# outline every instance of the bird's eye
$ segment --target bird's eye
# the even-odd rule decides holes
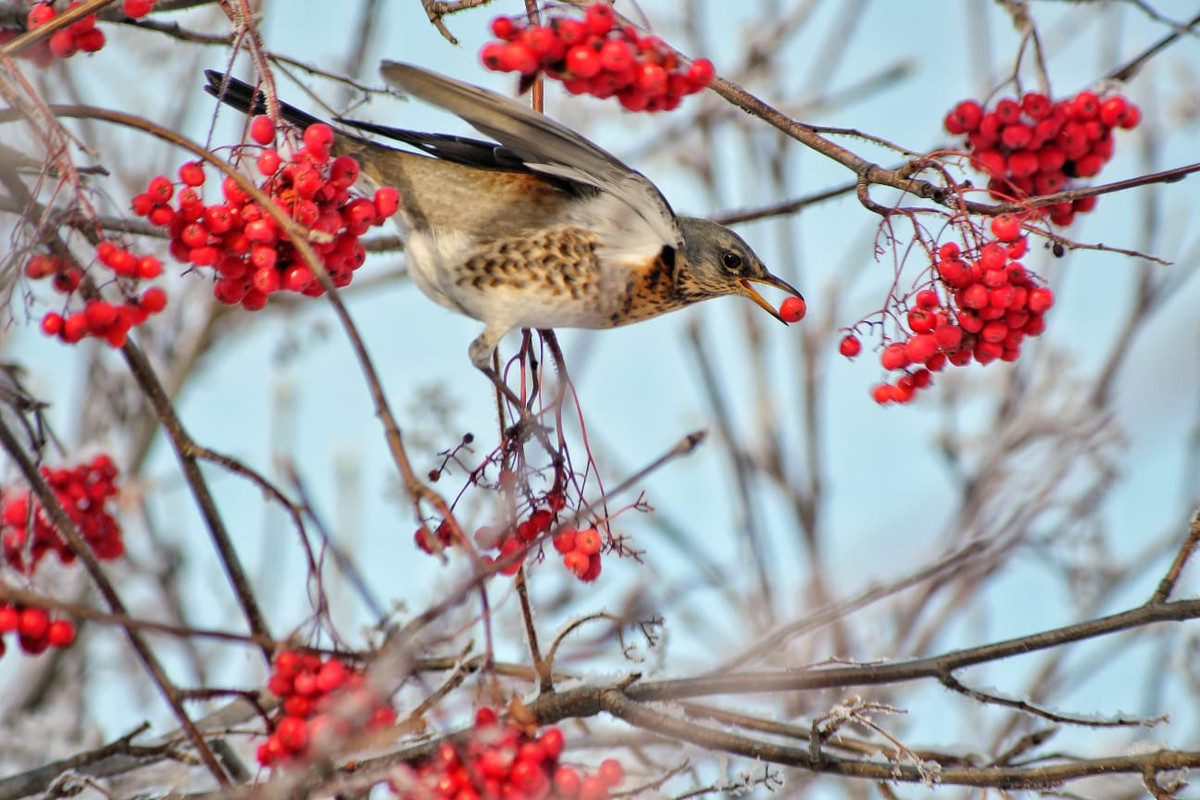
[[[732,252],[726,252],[723,256],[723,264],[726,269],[730,271],[737,271],[741,269],[743,262],[742,257],[736,253]]]

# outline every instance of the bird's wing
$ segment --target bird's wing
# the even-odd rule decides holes
[[[587,224],[607,226],[603,240],[613,243],[611,256],[645,257],[658,254],[664,246],[682,248],[682,234],[676,218],[667,201],[652,182],[579,134],[510,98],[407,64],[384,60],[380,71],[387,81],[411,95],[453,113],[518,156],[531,171],[594,187],[600,192],[587,210]]]

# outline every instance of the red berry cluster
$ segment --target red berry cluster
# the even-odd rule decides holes
[[[276,655],[267,688],[282,700],[282,713],[274,722],[268,739],[257,747],[256,756],[262,766],[277,765],[304,758],[312,742],[332,733],[343,737],[351,733],[350,723],[345,719],[328,713],[334,703],[361,703],[364,710],[370,709],[364,729],[379,730],[395,723],[395,711],[366,688],[362,671],[348,665],[336,658],[323,659],[315,653],[284,650]]]
[[[105,45],[105,36],[102,30],[96,27],[96,14],[90,14],[24,50],[20,55],[33,61],[37,67],[45,68],[55,60],[69,58],[79,52],[96,52]],[[33,30],[44,25],[58,16],[54,2],[35,2],[27,13],[26,28],[0,28],[0,45],[7,43],[29,30]],[[147,15],[153,8],[155,0],[124,0],[124,13],[134,19]],[[67,3],[65,10],[69,10],[82,4],[77,0]]]
[[[559,728],[549,727],[538,737],[526,727],[512,722],[500,723],[495,710],[483,708],[477,712],[473,730],[462,744],[443,743],[431,759],[412,766],[404,765],[394,772],[389,784],[400,800],[565,800],[606,800],[612,789],[624,782],[624,769],[616,759],[604,759],[595,775],[582,776],[577,769],[559,763],[565,739]]]
[[[107,507],[109,500],[119,494],[115,482],[119,471],[108,455],[100,454],[89,463],[70,469],[42,468],[41,473],[63,507],[99,560],[113,560],[125,553],[121,529]],[[26,491],[0,496],[0,554],[7,565],[21,573],[31,575],[42,558],[49,552],[55,552],[62,563],[72,563],[76,555],[68,543],[52,525],[45,512]]]
[[[150,287],[139,293],[141,281],[156,278],[162,271],[162,262],[154,256],[137,256],[110,240],[101,240],[96,249],[97,259],[100,264],[113,272],[117,278],[115,282],[125,301],[116,305],[97,297],[87,300],[81,310],[65,313],[52,311],[45,314],[41,322],[42,331],[69,344],[76,343],[89,336],[106,340],[113,348],[124,345],[129,331],[166,307],[167,295],[160,287]],[[84,273],[69,259],[53,254],[35,254],[26,262],[25,275],[32,279],[51,278],[55,289],[69,297],[77,290]]]
[[[170,253],[176,260],[215,271],[214,295],[220,302],[253,310],[262,309],[271,294],[283,290],[316,297],[324,293],[315,275],[302,261],[274,218],[227,176],[222,185],[224,202],[205,205],[198,191],[206,179],[200,162],[188,162],[178,170],[182,188],[176,195],[175,184],[161,174],[150,181],[146,192],[133,198],[133,211],[156,225],[165,226],[170,234]],[[263,149],[256,161],[256,168],[265,178],[261,188],[298,223],[326,235],[309,242],[337,287],[346,286],[365,259],[365,250],[358,237],[396,212],[400,198],[394,188],[380,188],[372,198],[351,196],[351,188],[360,175],[357,162],[347,155],[331,159],[332,129],[323,123],[310,125],[303,133],[304,144],[286,162],[274,148]],[[252,122],[251,133],[264,146],[273,140],[275,129],[269,117],[258,117]]]
[[[2,634],[16,632],[19,645],[22,651],[30,655],[39,655],[51,646],[60,648],[69,646],[75,641],[76,631],[73,623],[65,619],[53,619],[47,610],[37,607],[24,606],[0,601],[0,658],[8,650]]]
[[[485,525],[477,529],[472,537],[477,547],[483,550],[499,550],[495,557],[485,555],[484,560],[489,564],[499,560],[514,559],[499,571],[506,575],[515,575],[532,549],[531,545],[553,528],[557,513],[567,504],[562,488],[554,488],[533,502],[528,516],[516,525]],[[601,571],[601,552],[604,542],[603,535],[595,528],[580,531],[569,527],[553,537],[553,546],[564,558],[563,563],[569,571],[585,582],[595,581]],[[432,532],[432,540],[424,527],[414,533],[414,540],[418,548],[431,555],[453,544],[451,526],[444,520]]]
[[[595,528],[580,530],[569,528],[553,537],[553,545],[556,551],[563,555],[563,565],[583,582],[591,582],[599,576],[601,569],[601,559],[600,552],[603,545],[603,537],[599,530]]]
[[[45,46],[36,46],[27,51],[27,55],[40,67],[46,66],[56,58],[67,59],[81,51],[91,53],[99,50],[105,45],[105,36],[102,30],[96,27],[96,14],[89,14],[68,26],[55,32],[47,39],[43,41]],[[44,25],[57,17],[58,13],[51,2],[38,2],[31,7],[27,16],[27,29],[31,31]],[[67,4],[65,11],[69,10],[83,3],[76,0]]]
[[[1041,93],[1027,93],[1019,100],[1008,98],[999,100],[993,109],[986,110],[973,100],[962,101],[945,118],[945,128],[953,135],[967,134],[967,150],[973,166],[990,176],[988,191],[999,200],[1050,194],[1063,190],[1071,179],[1095,177],[1111,158],[1114,150],[1113,128],[1133,129],[1141,120],[1140,109],[1120,95],[1101,97],[1089,91],[1081,91],[1075,97],[1054,102]],[[1050,222],[1062,226],[1070,225],[1076,213],[1091,211],[1097,198],[1089,197],[1047,206]]]
[[[1045,328],[1043,314],[1053,305],[1053,291],[1040,285],[1018,260],[1026,253],[1027,241],[1020,233],[1020,221],[1013,215],[1000,215],[993,220],[992,229],[998,240],[985,243],[975,251],[965,254],[954,241],[940,246],[935,265],[937,284],[916,293],[915,305],[906,312],[906,337],[885,347],[879,358],[884,369],[903,373],[893,382],[874,387],[873,396],[879,404],[909,402],[917,391],[931,385],[933,374],[947,365],[966,366],[973,360],[984,365],[995,360],[1016,361],[1024,338],[1041,334]],[[840,351],[851,358],[861,351],[861,342],[851,333],[841,341]]]
[[[618,26],[611,5],[597,1],[587,8],[583,20],[567,17],[554,17],[545,25],[527,26],[518,19],[499,17],[492,21],[492,32],[499,40],[484,46],[480,56],[485,66],[495,71],[518,72],[527,78],[541,71],[558,80],[573,94],[590,94],[603,99],[616,96],[623,107],[631,111],[664,111],[676,108],[684,96],[701,91],[713,81],[714,69],[710,61],[699,59],[686,66],[680,63],[676,54],[656,36],[641,36],[633,26]]]

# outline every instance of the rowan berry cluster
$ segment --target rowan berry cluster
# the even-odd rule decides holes
[[[168,230],[171,254],[177,261],[215,271],[214,296],[225,305],[240,304],[248,310],[261,310],[272,293],[285,290],[319,297],[325,291],[274,218],[227,176],[222,183],[224,202],[206,205],[199,193],[207,177],[200,162],[188,162],[179,169],[180,190],[164,175],[153,177],[146,191],[133,199],[133,212]],[[297,223],[316,233],[309,242],[336,287],[346,286],[365,259],[365,250],[359,238],[369,228],[380,225],[398,209],[399,196],[394,188],[380,188],[372,198],[352,195],[351,188],[359,177],[359,164],[350,156],[331,157],[333,134],[331,127],[319,122],[303,131],[303,144],[286,161],[277,149],[267,147],[256,157],[256,170],[265,178],[260,188]],[[268,146],[274,140],[275,126],[267,116],[254,118],[250,133],[257,143]]]
[[[125,552],[121,529],[107,508],[109,501],[119,493],[116,485],[117,469],[109,456],[101,454],[88,463],[72,468],[53,469],[43,466],[41,473],[57,499],[99,560],[115,560]],[[77,554],[50,521],[44,509],[26,491],[0,493],[0,563],[26,576],[32,576],[42,559],[53,551],[64,565],[73,562]],[[38,655],[50,647],[66,647],[73,643],[76,633],[75,625],[67,619],[54,619],[46,609],[8,602],[0,600],[0,657],[7,651],[2,634],[15,632],[20,648],[27,654]]]
[[[43,466],[41,473],[59,501],[98,559],[113,560],[125,553],[121,528],[108,509],[109,501],[119,493],[116,484],[118,470],[109,456],[101,454],[88,463],[72,468],[53,469]],[[42,558],[53,551],[63,564],[72,563],[77,555],[50,521],[44,509],[25,491],[0,495],[0,554],[7,565],[25,575],[32,575]]]
[[[967,136],[967,150],[972,165],[989,176],[988,191],[998,199],[1021,199],[1030,196],[1051,194],[1067,188],[1071,179],[1095,177],[1111,158],[1114,150],[1114,128],[1133,129],[1139,124],[1141,116],[1139,108],[1119,95],[1103,97],[1089,91],[1081,91],[1072,98],[1055,101],[1040,93],[1027,93],[1018,100],[1009,98],[1000,99],[992,109],[986,110],[973,100],[962,101],[945,118],[945,127],[950,134]],[[1070,225],[1076,213],[1088,212],[1095,206],[1096,197],[1087,197],[1048,206],[1045,211],[1054,225]],[[1043,212],[1040,208],[1028,212],[1039,219]]]
[[[482,551],[498,551],[495,556],[489,555],[484,556],[485,563],[506,562],[499,571],[505,575],[515,575],[531,552],[541,552],[533,545],[553,528],[558,512],[566,506],[565,494],[561,488],[554,488],[532,502],[528,516],[515,525],[503,524],[484,525],[475,530],[472,538],[476,546]],[[596,527],[583,530],[568,527],[552,538],[554,549],[563,556],[564,566],[584,583],[594,581],[601,573],[601,553],[604,543],[603,535]],[[453,544],[452,529],[448,522],[442,521],[431,533],[424,528],[417,529],[413,538],[418,548],[431,555]]]
[[[600,552],[603,545],[603,536],[597,528],[580,529],[568,528],[553,537],[553,545],[556,551],[563,555],[564,566],[583,582],[591,582],[599,576],[601,569],[601,559]]]
[[[140,282],[158,277],[162,270],[161,260],[149,255],[139,257],[110,240],[101,240],[96,248],[97,262],[115,275],[113,283],[124,299],[122,303],[111,303],[99,297],[90,298],[76,311],[49,311],[42,317],[41,328],[45,334],[58,337],[63,343],[74,344],[89,336],[105,340],[111,347],[121,347],[125,342],[129,331],[166,307],[167,295],[162,288],[154,286],[142,290]],[[68,296],[68,305],[82,282],[84,272],[69,258],[55,254],[34,254],[25,265],[25,276],[35,280],[49,278],[55,290]]]
[[[714,71],[711,62],[701,58],[686,65],[656,36],[639,34],[633,26],[620,26],[609,3],[596,2],[586,8],[583,20],[570,17],[552,17],[546,25],[527,25],[518,19],[499,17],[493,20],[491,28],[498,40],[485,45],[480,54],[484,65],[491,70],[518,73],[528,78],[541,71],[550,77],[561,81],[571,94],[590,94],[602,99],[615,96],[624,108],[631,111],[664,111],[676,108],[684,96],[701,91],[713,81]]]
[[[43,68],[48,66],[56,59],[67,59],[79,52],[91,53],[102,49],[106,40],[103,31],[96,27],[97,14],[89,14],[23,51],[21,55],[33,61],[36,66]],[[27,30],[31,31],[43,26],[60,15],[53,2],[35,2],[26,16],[26,28],[0,28],[0,45],[16,38]],[[134,19],[147,15],[153,8],[155,0],[124,0],[124,13]],[[82,4],[79,0],[71,0],[63,10],[67,11]]]
[[[616,759],[604,759],[595,775],[581,775],[579,771],[560,762],[565,741],[561,730],[552,726],[537,736],[525,726],[510,722],[501,722],[493,709],[483,708],[477,712],[472,732],[459,744],[443,743],[429,760],[413,765],[404,765],[393,771],[389,784],[400,800],[555,800],[606,800],[612,789],[624,782],[624,769]]]
[[[933,375],[948,364],[963,367],[974,361],[984,365],[995,360],[1016,361],[1025,338],[1039,335],[1045,330],[1044,314],[1054,303],[1053,291],[1041,285],[1019,260],[1026,253],[1027,241],[1021,234],[1021,221],[1014,215],[1000,215],[993,219],[992,230],[997,238],[965,253],[956,242],[948,242],[939,247],[935,264],[936,282],[915,294],[915,304],[907,310],[901,338],[885,347],[879,358],[885,370],[902,373],[893,383],[883,383],[873,388],[873,397],[879,404],[909,402],[919,390],[932,384]],[[840,342],[841,353],[854,358],[861,350],[861,342],[851,333]]]
[[[276,655],[267,688],[282,701],[280,716],[274,721],[270,735],[257,749],[256,756],[262,766],[280,765],[305,758],[312,743],[330,735],[345,737],[352,733],[351,725],[344,713],[330,713],[338,703],[338,709],[359,709],[366,718],[363,729],[378,730],[394,724],[396,717],[395,711],[366,687],[362,670],[347,665],[336,657],[323,659],[316,653],[284,650]]]
[[[0,600],[0,658],[8,651],[2,634],[15,632],[20,649],[28,655],[39,655],[51,646],[60,648],[69,646],[75,641],[76,629],[72,622],[65,619],[52,619],[50,612],[42,608],[8,603]]]

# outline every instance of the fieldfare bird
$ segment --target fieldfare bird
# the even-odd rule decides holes
[[[655,184],[584,137],[513,99],[407,64],[385,61],[380,68],[384,79],[403,92],[451,112],[494,141],[412,131],[340,118],[332,153],[357,158],[364,176],[375,184],[396,187],[400,196],[398,221],[406,246],[407,268],[422,292],[444,307],[482,321],[486,328],[468,349],[473,364],[488,373],[492,354],[505,333],[517,328],[610,328],[636,322],[722,295],[742,294],[782,321],[781,314],[752,287],[753,282],[773,286],[800,298],[800,292],[768,271],[747,243],[727,227],[701,218],[677,216]],[[264,99],[248,84],[209,70],[207,92],[246,113],[265,113]],[[280,103],[283,119],[302,127],[321,120],[293,107]],[[420,152],[397,149],[366,138],[365,134],[401,142]]]

